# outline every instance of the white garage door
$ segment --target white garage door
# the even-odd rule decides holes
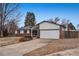
[[[51,39],[59,39],[59,30],[47,30],[43,31],[45,30],[40,30],[40,38]]]

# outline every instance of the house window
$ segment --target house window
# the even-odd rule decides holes
[[[27,30],[27,34],[31,33],[29,32],[31,31]]]
[[[22,30],[20,30],[20,34],[24,34],[24,31]]]
[[[18,34],[17,30],[16,32],[15,30],[15,34]]]

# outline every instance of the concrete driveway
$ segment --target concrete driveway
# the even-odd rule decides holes
[[[47,40],[39,39],[35,39],[27,42],[24,42],[16,44],[6,46],[0,47],[0,56],[22,56],[24,54],[29,52],[33,50],[41,47],[47,45],[50,41],[51,43],[51,40]]]

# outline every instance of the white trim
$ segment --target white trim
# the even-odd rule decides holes
[[[68,30],[71,31],[79,31],[79,30]],[[62,30],[65,31],[69,31],[67,30]]]

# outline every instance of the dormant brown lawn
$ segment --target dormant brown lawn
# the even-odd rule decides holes
[[[34,50],[28,53],[24,54],[24,56],[41,56],[46,55],[51,53],[55,53],[56,52],[65,50],[74,48],[79,47],[79,39],[60,39],[58,40],[53,40],[45,46],[42,47]]]
[[[5,38],[0,38],[0,47],[3,46],[14,44],[19,43],[21,38],[23,37],[3,37]]]

